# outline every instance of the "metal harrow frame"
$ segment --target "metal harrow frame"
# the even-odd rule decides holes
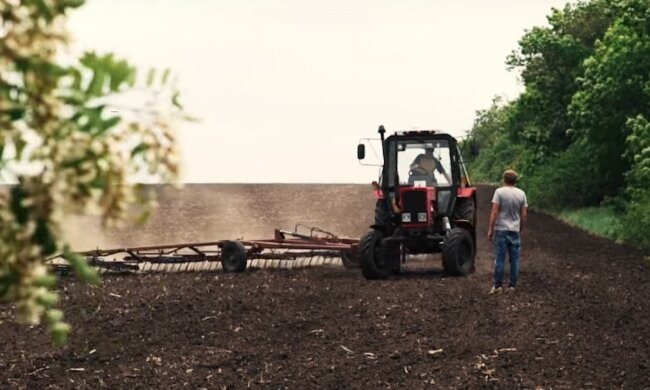
[[[334,234],[316,227],[309,227],[298,223],[293,231],[276,229],[273,239],[241,240],[223,240],[217,241],[106,249],[98,249],[77,253],[86,257],[88,264],[103,271],[124,272],[153,271],[165,271],[174,272],[222,269],[227,272],[243,272],[248,266],[267,267],[271,266],[282,267],[295,267],[293,261],[298,260],[302,266],[327,264],[328,258],[333,265],[340,257],[344,266],[349,267],[358,266],[356,252],[360,240],[352,238],[339,237]],[[56,268],[59,273],[69,273],[70,267],[63,257],[59,255],[49,259],[49,263]],[[237,267],[228,266],[234,259],[239,262]],[[231,248],[239,250],[234,257]],[[224,247],[228,250],[225,254]]]

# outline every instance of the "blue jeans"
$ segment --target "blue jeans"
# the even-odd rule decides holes
[[[496,258],[495,263],[494,286],[497,287],[502,287],[504,273],[506,253],[508,253],[510,261],[510,276],[509,287],[516,287],[519,269],[521,241],[519,232],[511,231],[501,231],[497,230],[495,233],[495,252]]]

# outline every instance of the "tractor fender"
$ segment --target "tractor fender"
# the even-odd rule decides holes
[[[471,198],[475,197],[476,192],[476,188],[474,187],[467,187],[463,188],[458,188],[457,195],[457,197],[462,198]]]

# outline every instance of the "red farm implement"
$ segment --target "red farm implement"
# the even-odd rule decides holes
[[[276,229],[273,239],[245,240],[224,240],[218,241],[107,249],[98,249],[78,253],[85,256],[90,265],[103,270],[120,272],[137,271],[186,271],[223,269],[224,272],[244,272],[248,265],[267,266],[269,262],[301,260],[301,265],[322,264],[329,259],[333,264],[339,257],[345,267],[359,267],[356,254],[358,239],[340,237],[318,228],[297,225],[293,231]],[[61,274],[69,271],[69,265],[60,255],[48,260]]]

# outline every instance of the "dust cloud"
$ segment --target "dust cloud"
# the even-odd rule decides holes
[[[340,236],[360,237],[373,222],[374,200],[370,185],[332,184],[187,184],[181,190],[168,186],[153,186],[159,205],[146,224],[118,229],[102,230],[99,219],[95,217],[74,217],[66,221],[64,234],[75,250],[81,251],[90,249],[212,241],[231,239],[251,239],[272,238],[276,228],[291,230],[298,224],[318,227]]]

